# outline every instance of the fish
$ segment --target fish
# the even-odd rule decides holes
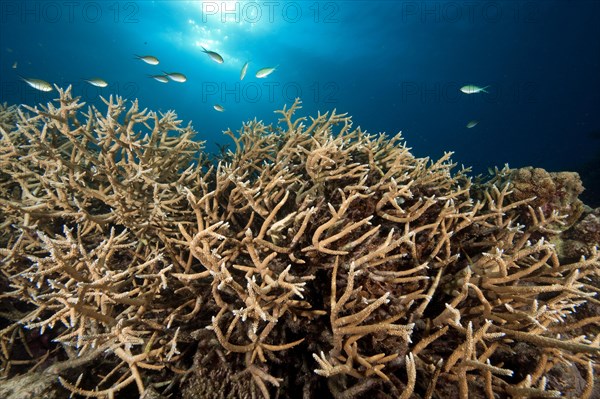
[[[148,77],[152,78],[160,82],[164,83],[168,83],[169,79],[167,76],[163,75],[148,75]]]
[[[25,78],[21,76],[19,76],[21,79],[34,89],[46,92],[49,92],[53,90],[53,88],[51,84],[45,81],[40,79],[30,78]]]
[[[164,75],[165,76],[171,80],[182,83],[187,81],[187,77],[184,74],[176,72],[168,73],[163,71]]]
[[[278,65],[274,67],[266,67],[261,69],[257,71],[255,76],[258,78],[264,78],[268,76],[272,73],[277,69]]]
[[[475,127],[479,122],[478,120],[472,120],[467,123],[466,127],[470,129],[471,128]]]
[[[222,56],[216,52],[205,49],[207,48],[202,47],[203,50],[202,51],[208,55],[212,60],[220,64],[224,62],[224,60]]]
[[[476,94],[481,92],[488,93],[486,90],[489,86],[490,85],[483,87],[484,88],[474,85],[466,85],[462,87],[461,86],[460,91],[466,94]]]
[[[143,61],[148,64],[153,65],[158,65],[159,63],[158,57],[157,59],[156,57],[149,55],[142,56],[138,55],[135,55],[136,58]]]
[[[15,61],[12,66],[13,69],[17,69],[18,63],[19,62]]]
[[[85,81],[94,86],[103,88],[108,86],[108,83],[104,80],[100,78],[94,78],[87,80],[88,79],[84,79]]]
[[[216,111],[222,112],[226,111],[225,110],[223,106],[219,104],[215,104],[213,107]]]
[[[247,72],[248,67],[249,65],[249,61],[247,61],[243,66],[241,70],[240,76],[240,80],[243,80]]]

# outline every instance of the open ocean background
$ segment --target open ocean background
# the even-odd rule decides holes
[[[4,1],[0,2],[0,102],[35,104],[57,98],[56,91],[44,93],[27,86],[18,76],[41,79],[62,86],[73,85],[73,93],[105,110],[98,96],[120,95],[130,99],[138,98],[142,108],[159,111],[175,110],[185,123],[191,121],[209,152],[218,152],[217,144],[232,143],[221,131],[240,128],[243,121],[255,118],[268,122],[278,121],[273,111],[301,96],[303,103],[302,116],[333,109],[353,115],[355,125],[371,133],[401,131],[415,155],[437,158],[445,151],[455,151],[454,161],[472,167],[474,174],[487,172],[487,168],[508,163],[511,167],[536,166],[552,171],[569,170],[580,172],[587,190],[583,200],[592,205],[600,205],[600,1],[583,1],[193,1]],[[147,77],[164,71],[185,73],[188,82],[164,84]],[[487,93],[466,95],[458,89],[467,84],[490,86]],[[219,65],[202,52],[201,45],[224,56],[225,63]],[[134,54],[157,56],[161,63],[153,67],[134,58]],[[276,72],[261,80],[254,76],[259,68],[277,66]],[[110,84],[105,88],[93,87],[81,79],[100,77]],[[240,68],[250,60],[247,77],[240,81]],[[224,113],[212,109],[216,103],[224,105]],[[465,127],[472,119],[480,122],[473,128]]]

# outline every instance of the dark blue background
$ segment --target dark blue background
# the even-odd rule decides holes
[[[556,1],[299,1],[295,2],[169,1],[82,1],[0,1],[0,101],[14,103],[47,102],[57,94],[37,92],[19,80],[18,75],[42,79],[64,86],[72,83],[74,92],[87,102],[99,105],[98,95],[119,94],[131,99],[138,98],[142,107],[164,111],[174,108],[183,122],[191,121],[210,152],[218,150],[214,143],[230,141],[220,133],[227,128],[238,129],[242,122],[255,117],[271,123],[278,117],[271,112],[301,95],[306,115],[333,109],[353,115],[355,124],[372,133],[401,131],[416,155],[438,157],[445,151],[455,151],[454,160],[482,173],[493,165],[517,167],[531,165],[553,170],[580,170],[591,193],[598,189],[597,172],[600,155],[600,23],[600,1]],[[186,73],[189,82],[163,84],[146,77],[164,70]],[[490,85],[489,93],[465,95],[458,89],[465,84]],[[152,54],[162,61],[153,67],[134,59],[133,54]],[[225,64],[217,64],[201,51],[201,44],[225,57]],[[95,88],[81,80],[97,76],[109,81],[109,88]],[[263,80],[253,76],[260,67],[277,65],[277,71]],[[251,60],[249,72],[243,82],[238,79],[244,61]],[[219,114],[211,106],[220,102],[227,110]],[[473,118],[481,122],[470,130],[464,126]]]

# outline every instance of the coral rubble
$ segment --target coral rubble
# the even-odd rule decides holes
[[[0,159],[0,358],[5,379],[0,392],[24,373],[38,373],[64,392],[89,397],[204,397],[357,398],[373,392],[380,398],[459,398],[594,397],[600,347],[597,285],[600,256],[596,243],[586,243],[584,255],[573,260],[557,251],[556,238],[578,229],[597,239],[592,213],[576,225],[584,207],[577,199],[581,185],[574,174],[551,175],[540,169],[501,170],[488,181],[474,183],[466,170],[454,171],[449,152],[437,161],[414,157],[399,136],[372,135],[352,126],[351,117],[333,111],[308,119],[296,116],[300,101],[281,111],[277,127],[250,120],[236,133],[228,131],[236,146],[215,162],[209,161],[190,126],[183,127],[174,113],[156,114],[118,97],[105,100],[106,112],[84,105],[67,90],[59,90],[60,98],[44,107],[2,108]]]

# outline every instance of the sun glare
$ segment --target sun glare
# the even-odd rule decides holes
[[[266,12],[259,3],[251,1],[216,0],[196,2],[185,4],[193,4],[195,11],[199,8],[199,12],[193,12],[187,16],[187,22],[191,35],[187,43],[200,51],[203,47],[209,50],[218,52],[225,58],[228,65],[237,65],[244,61],[232,55],[239,49],[231,48],[245,35],[258,33],[273,29],[273,20],[269,25],[269,19]]]

